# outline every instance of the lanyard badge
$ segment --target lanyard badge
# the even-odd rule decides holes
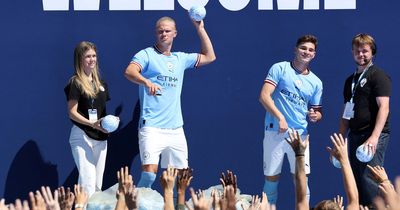
[[[96,122],[98,120],[97,113],[97,109],[88,109],[89,119],[89,121],[94,122]]]
[[[363,87],[367,81],[367,79],[363,77],[370,67],[371,65],[372,67],[372,63],[370,63],[360,76],[358,79],[357,84],[355,80],[356,73],[354,73],[351,87],[352,95],[350,101],[345,104],[345,108],[342,117],[344,119],[349,120],[354,117],[354,105],[353,100],[356,90],[357,86],[360,85]]]
[[[345,106],[345,107],[342,118],[348,120],[349,120],[354,117],[354,103],[352,102],[347,102]]]

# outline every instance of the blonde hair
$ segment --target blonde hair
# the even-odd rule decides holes
[[[71,76],[70,82],[75,82],[80,89],[81,89],[82,93],[88,97],[92,98],[96,98],[96,96],[99,91],[101,84],[100,79],[100,75],[99,71],[98,62],[96,62],[96,66],[95,67],[92,71],[92,82],[88,81],[87,77],[84,71],[82,63],[84,56],[87,51],[91,49],[95,51],[97,55],[97,52],[96,47],[93,43],[86,41],[82,41],[75,47],[74,54],[74,60],[75,74],[72,78]]]
[[[155,28],[156,26],[156,30],[158,28],[161,23],[161,22],[168,21],[172,23],[173,23],[175,31],[176,29],[176,24],[175,20],[170,17],[166,16],[164,16],[157,20],[156,24]]]

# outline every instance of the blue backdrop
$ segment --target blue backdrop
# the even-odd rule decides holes
[[[397,10],[400,6],[399,1],[357,0],[234,0],[204,0],[199,2],[206,5],[207,13],[205,26],[213,42],[217,58],[216,62],[199,70],[186,72],[182,99],[183,113],[189,149],[189,162],[194,171],[193,187],[204,188],[217,184],[220,173],[228,168],[238,175],[240,189],[247,194],[260,194],[263,186],[262,157],[263,122],[265,111],[258,101],[258,96],[268,69],[274,63],[284,60],[291,60],[296,39],[303,34],[315,34],[319,39],[317,55],[310,67],[324,82],[323,108],[324,116],[320,123],[310,125],[312,172],[310,178],[311,204],[338,194],[344,194],[340,171],[330,164],[325,147],[331,144],[328,135],[338,130],[338,121],[343,106],[342,89],[345,78],[356,69],[351,53],[351,40],[354,35],[361,32],[370,33],[377,40],[378,52],[374,62],[390,73],[393,83],[393,95],[391,99],[392,133],[385,164],[391,179],[400,174],[398,153],[399,149],[399,109],[398,60],[400,15]],[[138,95],[137,86],[125,79],[123,73],[134,53],[154,43],[154,22],[162,16],[170,16],[177,20],[178,34],[173,49],[177,51],[198,52],[201,44],[184,8],[196,1],[172,0],[103,0],[98,3],[90,1],[47,0],[42,1],[16,0],[1,2],[0,11],[1,28],[0,39],[0,53],[2,74],[0,85],[2,116],[0,138],[0,197],[5,197],[9,201],[18,197],[25,197],[28,191],[37,189],[41,185],[60,186],[76,183],[76,172],[68,141],[71,124],[68,118],[63,88],[73,73],[73,49],[82,39],[97,43],[99,61],[103,78],[108,82],[112,99],[108,104],[108,112],[121,116],[121,127],[110,137],[104,189],[116,183],[116,170],[124,165],[131,165],[135,181],[139,179],[140,165],[137,141]],[[281,209],[293,209],[294,199],[293,184],[288,172],[288,164],[285,162],[278,203]]]

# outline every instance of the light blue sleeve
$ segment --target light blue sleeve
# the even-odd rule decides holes
[[[318,82],[320,83],[317,83],[317,85],[315,89],[314,95],[312,97],[310,101],[310,106],[314,106],[318,107],[322,106],[322,99],[323,87],[322,82]]]
[[[140,65],[141,66],[141,70],[144,71],[146,70],[149,62],[149,57],[147,56],[149,56],[147,52],[145,51],[147,50],[142,50],[140,51],[134,55],[134,56],[131,61],[132,62],[134,62]]]
[[[192,69],[196,67],[197,67],[199,58],[201,56],[197,53],[182,53],[181,51],[180,56],[181,58],[185,69]]]
[[[273,66],[269,69],[267,77],[264,79],[267,81],[273,82],[276,86],[277,85],[282,77],[283,71],[283,69],[280,63],[275,63],[277,64],[271,65]]]

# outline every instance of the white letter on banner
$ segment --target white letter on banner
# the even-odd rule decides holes
[[[69,9],[69,0],[42,0],[43,8],[44,11],[68,11]]]
[[[278,10],[298,10],[299,8],[299,0],[277,0]],[[304,6],[304,10],[318,10],[319,8],[319,0],[304,0],[303,2]],[[273,10],[273,0],[258,0],[258,9],[261,10]]]
[[[330,9],[356,9],[356,0],[325,0],[324,5],[325,5],[325,9],[329,10]]]
[[[319,10],[319,0],[304,0],[303,6],[304,10]]]
[[[140,5],[141,7],[140,1],[141,0],[109,0],[109,10],[140,10]]]
[[[299,0],[277,0],[278,11],[279,10],[298,10],[299,8]]]
[[[246,7],[250,0],[220,0],[221,5],[225,8],[231,11],[237,11],[243,9],[245,7]]]
[[[85,11],[94,11],[99,10],[100,2],[100,0],[74,0],[74,10]]]
[[[174,10],[174,0],[144,0],[144,10]]]
[[[272,0],[258,0],[258,10],[273,10],[273,4]]]
[[[184,9],[188,10],[193,6],[201,6],[205,7],[205,6],[208,2],[210,0],[178,0],[179,3]]]

